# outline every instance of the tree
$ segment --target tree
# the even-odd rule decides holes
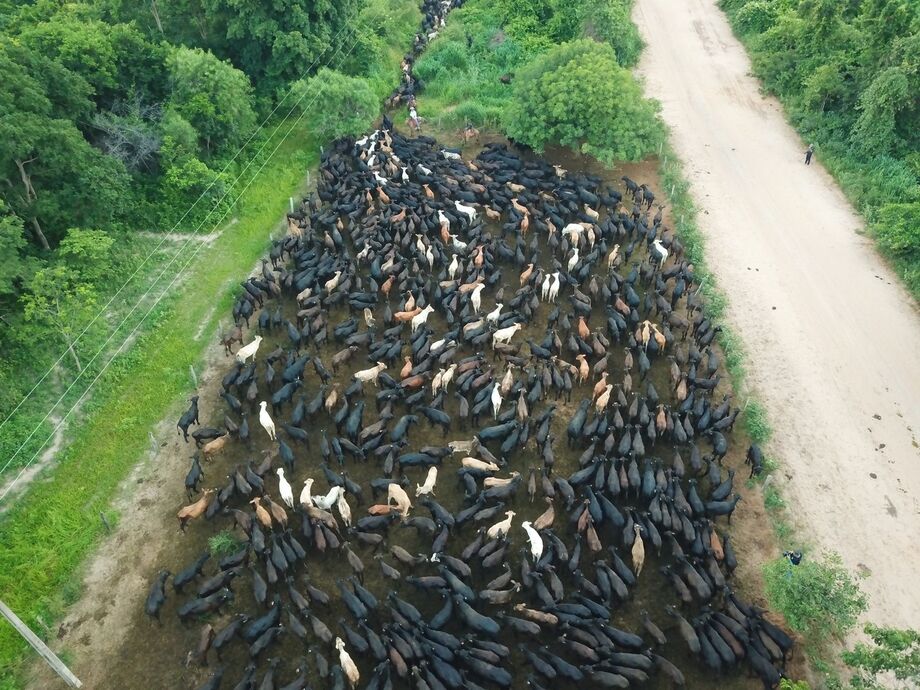
[[[900,67],[889,67],[878,74],[868,88],[861,94],[857,108],[860,112],[851,132],[851,140],[857,148],[867,154],[874,155],[891,153],[897,150],[903,142],[897,132],[896,125],[898,112],[912,106],[912,98],[917,95],[911,93],[907,76]]]
[[[255,125],[255,114],[252,103],[252,88],[246,75],[208,51],[177,46],[168,61],[171,85],[170,107],[194,127],[201,139],[201,144],[207,156],[223,153],[237,146]]]
[[[613,48],[587,39],[561,45],[536,58],[518,72],[506,122],[507,133],[512,138],[541,151],[548,142],[555,142],[594,156],[607,164],[617,160],[639,160],[655,150],[664,135],[663,126],[657,116],[657,104],[644,98],[640,87],[629,72],[618,65]]]
[[[37,244],[47,251],[63,234],[64,229],[72,224],[99,227],[107,225],[124,209],[128,178],[123,165],[92,147],[75,123],[90,115],[93,107],[89,99],[91,88],[83,78],[50,59],[23,46],[10,42],[0,47],[0,113],[0,180],[5,181],[5,199],[14,213],[25,221]]]
[[[57,63],[81,77],[91,86],[94,100],[98,107],[106,109],[121,101],[139,98],[145,102],[158,103],[165,97],[167,84],[166,71],[167,50],[163,45],[148,41],[138,29],[131,25],[118,23],[110,24],[95,18],[82,16],[86,11],[73,11],[66,5],[49,20],[26,26],[18,37],[23,45]]]
[[[28,290],[21,297],[24,319],[40,329],[39,337],[58,340],[65,345],[79,372],[83,369],[77,346],[80,334],[93,317],[97,299],[96,286],[102,283],[111,268],[111,249],[115,241],[103,231],[75,228],[69,230],[55,254],[55,261],[37,271],[28,284]]]
[[[807,558],[798,565],[793,565],[786,557],[781,557],[764,565],[765,589],[771,604],[783,614],[790,627],[814,640],[823,640],[831,636],[840,637],[853,628],[859,615],[866,609],[867,603],[864,595],[836,554],[827,554],[823,559]]]
[[[72,228],[67,231],[67,235],[60,243],[57,254],[61,261],[69,268],[73,270],[82,282],[98,285],[111,269],[111,249],[115,241],[112,237],[103,231],[91,229]]]
[[[839,66],[833,62],[819,66],[805,81],[804,95],[810,107],[816,107],[823,113],[829,104],[845,96],[847,91],[847,87]]]
[[[602,0],[586,3],[582,11],[585,16],[583,20],[589,32],[607,42],[613,47],[619,64],[624,67],[632,67],[637,63],[643,47],[643,43],[636,25],[631,18],[631,3],[623,0]]]
[[[338,138],[343,136],[360,134],[370,126],[375,118],[378,110],[378,102],[367,80],[359,77],[351,77],[324,67],[314,77],[296,82],[292,87],[293,97],[301,102],[307,122],[311,130],[320,141]]]
[[[28,291],[22,295],[23,315],[27,322],[39,327],[38,338],[62,341],[71,356],[78,371],[82,371],[83,367],[76,345],[76,341],[85,325],[92,319],[97,297],[95,289],[88,283],[81,281],[76,271],[63,264],[55,264],[38,270],[30,282]]]
[[[19,218],[7,210],[4,204],[0,199],[0,297],[15,293],[18,281],[24,276],[26,265],[22,252],[26,245],[23,224]]]
[[[860,643],[851,651],[845,651],[842,656],[846,665],[856,671],[850,682],[852,687],[867,690],[880,690],[884,688],[916,688],[920,683],[920,631],[906,629],[884,628],[869,623],[864,630],[872,640],[871,644]],[[891,685],[891,675],[899,682],[897,686]]]
[[[216,50],[247,73],[262,93],[274,94],[281,87],[299,78],[314,61],[324,55],[323,63],[328,63],[337,47],[350,45],[353,40],[347,30],[340,32],[358,5],[358,0],[319,0],[307,3],[297,0],[278,0],[270,3],[239,0],[200,0],[210,40]]]

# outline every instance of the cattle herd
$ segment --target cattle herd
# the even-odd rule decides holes
[[[492,143],[470,162],[427,137],[405,138],[385,126],[359,140],[342,140],[324,155],[317,190],[301,207],[233,308],[239,327],[261,331],[233,354],[235,362],[221,382],[225,421],[214,427],[198,426],[198,398],[178,422],[199,446],[185,482],[191,501],[178,515],[183,530],[199,516],[244,535],[239,550],[220,559],[202,555],[173,577],[178,616],[186,623],[206,616],[197,658],[247,658],[236,679],[220,661],[202,687],[269,688],[288,673],[285,688],[412,685],[431,688],[546,687],[559,680],[612,688],[639,685],[655,674],[684,685],[683,672],[655,650],[673,635],[714,672],[745,664],[770,687],[777,685],[792,640],[731,590],[735,553],[721,525],[736,507],[732,471],[721,468],[737,413],[728,397],[714,398],[721,367],[711,344],[718,329],[699,311],[692,266],[683,259],[679,241],[663,228],[661,210],[651,219],[652,192],[626,178],[625,196],[594,177],[562,170]],[[669,601],[647,601],[637,630],[615,624],[641,577],[651,572],[674,591]],[[164,571],[153,581],[146,612],[159,618],[170,576]],[[329,592],[316,585],[335,562],[350,570]],[[285,638],[297,640],[303,652],[291,660],[276,652]],[[233,446],[253,455],[247,462],[220,465]],[[199,492],[203,476],[227,476],[226,484]],[[245,591],[247,610],[229,613]]]
[[[233,305],[235,328],[222,339],[234,362],[221,381],[222,422],[200,425],[197,395],[177,425],[196,449],[185,483],[189,503],[177,513],[182,531],[233,529],[240,545],[224,556],[203,553],[173,574],[163,569],[154,579],[144,609],[153,619],[172,611],[184,624],[201,626],[188,661],[205,668],[203,688],[265,689],[414,687],[435,690],[573,685],[607,688],[687,683],[683,671],[664,654],[678,642],[710,678],[741,666],[775,688],[793,644],[789,636],[733,591],[734,550],[724,529],[740,497],[733,493],[734,470],[722,467],[738,410],[718,389],[722,370],[712,343],[719,329],[702,313],[693,268],[666,227],[651,189],[624,177],[622,192],[594,176],[566,170],[499,144],[488,144],[470,161],[428,137],[403,138],[385,117],[381,128],[357,140],[339,140],[323,157],[316,191],[288,218],[288,229]],[[661,586],[626,617],[643,578],[656,578]],[[752,474],[761,467],[758,448],[748,450]]]

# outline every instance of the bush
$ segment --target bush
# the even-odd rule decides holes
[[[795,630],[806,635],[813,641],[822,641],[832,636],[841,637],[854,627],[858,617],[867,608],[866,598],[842,563],[838,554],[826,554],[823,560],[806,557],[797,567],[783,556],[764,565],[766,592],[773,607],[783,613],[789,625]]]
[[[881,207],[875,227],[875,231],[881,245],[887,249],[895,253],[914,257],[920,261],[920,202],[899,204],[887,204]]]
[[[234,553],[240,549],[240,541],[228,530],[224,530],[212,536],[208,540],[208,548],[211,554],[216,557],[225,556]]]
[[[743,33],[762,33],[772,27],[776,19],[776,11],[773,5],[765,0],[758,0],[745,5],[738,11],[735,17],[735,22],[738,29]]]
[[[352,77],[324,67],[314,77],[296,82],[292,87],[296,101],[303,110],[308,126],[317,140],[326,141],[344,136],[360,134],[370,126],[376,117],[379,109],[377,100],[368,80],[358,77]]]
[[[547,142],[556,142],[591,155],[609,164],[616,160],[640,160],[655,150],[664,137],[663,127],[657,116],[657,104],[644,98],[640,87],[629,72],[619,65],[612,47],[590,40],[580,40],[561,45],[536,58],[521,69],[516,77],[514,90],[506,121],[506,129],[509,136],[542,152]]]
[[[587,31],[610,44],[615,52],[618,63],[624,67],[634,66],[638,61],[643,45],[638,28],[631,18],[631,0],[598,0],[587,3],[583,11]]]

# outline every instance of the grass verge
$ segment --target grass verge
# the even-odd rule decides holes
[[[107,510],[117,487],[148,448],[150,428],[169,414],[176,401],[193,388],[188,369],[200,361],[220,318],[230,309],[239,276],[248,272],[265,250],[268,232],[287,208],[288,198],[301,188],[303,171],[317,163],[318,146],[302,126],[292,132],[246,191],[237,213],[238,221],[191,263],[186,280],[150,314],[151,327],[128,353],[118,357],[99,382],[98,390],[85,407],[85,417],[69,446],[60,454],[54,470],[39,478],[32,490],[19,498],[0,521],[0,597],[27,623],[40,633],[48,631],[38,621],[53,621],[75,594],[71,591],[74,574],[106,529],[98,514]],[[9,626],[0,626],[0,689],[14,688],[28,647]],[[279,142],[270,139],[268,152]],[[277,139],[289,128],[283,125]]]

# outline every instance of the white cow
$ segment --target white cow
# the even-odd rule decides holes
[[[275,425],[267,410],[267,401],[260,401],[260,407],[259,420],[261,425],[265,430],[269,436],[270,440],[275,441],[276,439],[276,432]]]
[[[437,478],[438,471],[436,466],[431,466],[428,471],[425,482],[421,485],[417,485],[415,493],[417,497],[423,495],[432,494],[433,496]]]
[[[530,541],[531,552],[534,562],[537,562],[543,554],[544,546],[542,538],[535,528],[534,530],[531,521],[524,521],[522,524],[523,529],[527,534]]]
[[[376,366],[363,370],[358,371],[354,373],[354,378],[362,383],[373,381],[376,388],[378,385],[378,379],[381,372],[387,369],[387,365],[382,362],[377,362]]]
[[[245,346],[240,348],[236,354],[236,358],[237,362],[244,363],[251,357],[254,357],[263,339],[262,336],[255,336],[254,340]]]
[[[515,333],[522,329],[523,325],[519,323],[516,323],[512,325],[498,330],[493,333],[492,342],[494,348],[497,343],[508,343]]]
[[[516,513],[510,510],[505,512],[506,519],[496,523],[489,528],[487,532],[487,537],[490,539],[495,539],[508,533],[510,529],[513,517]]]
[[[428,305],[418,314],[411,319],[411,332],[415,333],[421,325],[425,324],[429,315],[435,310],[431,305]]]

